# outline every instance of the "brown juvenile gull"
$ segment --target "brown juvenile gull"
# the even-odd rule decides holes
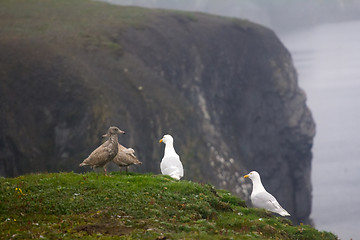
[[[109,162],[115,157],[118,152],[118,135],[120,134],[124,134],[125,132],[116,127],[110,127],[107,134],[109,137],[106,141],[92,152],[79,166],[85,166],[89,165],[90,166],[94,169],[94,168],[103,167],[105,173],[106,175],[106,170],[105,165]]]
[[[244,178],[249,178],[252,180],[253,186],[252,192],[250,197],[252,204],[255,208],[263,208],[267,210],[278,214],[282,216],[290,216],[290,214],[282,207],[281,206],[275,198],[275,197],[266,191],[262,184],[260,176],[258,172],[254,171],[253,171],[249,173],[250,174],[244,176]]]
[[[136,152],[131,148],[127,148],[122,145],[118,143],[118,151],[117,155],[113,158],[112,162],[119,166],[120,169],[125,166],[126,172],[128,172],[128,167],[131,165],[137,165],[142,164],[142,162],[138,160],[134,153]],[[106,135],[103,135],[103,138],[108,138],[108,134],[104,134]]]

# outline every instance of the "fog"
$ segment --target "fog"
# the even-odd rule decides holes
[[[274,30],[292,54],[299,76],[299,84],[305,91],[308,97],[307,103],[313,114],[317,127],[317,134],[315,138],[313,149],[312,181],[313,185],[313,208],[311,216],[317,229],[330,231],[336,234],[342,239],[360,239],[359,223],[360,209],[359,199],[360,195],[360,129],[359,125],[360,111],[360,1],[353,0],[237,0],[108,0],[107,2],[156,8],[162,8],[205,12],[214,14],[241,18],[262,24]]]
[[[116,4],[138,6],[153,8],[175,9],[179,10],[204,12],[219,15],[247,19],[271,28],[278,33],[290,31],[300,28],[307,27],[322,23],[359,19],[360,17],[360,1],[356,0],[266,0],[103,0],[103,1]]]
[[[360,193],[360,163],[359,159],[360,153],[360,129],[359,125],[360,111],[360,21],[354,21],[319,25],[314,27],[284,35],[282,39],[286,46],[292,51],[295,64],[299,73],[299,84],[306,91],[308,99],[308,105],[311,109],[317,125],[317,134],[314,140],[312,170],[313,196],[313,208],[311,217],[313,218],[318,229],[331,231],[339,235],[340,239],[360,239],[359,223],[360,207],[359,203]]]

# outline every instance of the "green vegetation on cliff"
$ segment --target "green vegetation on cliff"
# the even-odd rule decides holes
[[[0,239],[28,239],[32,238],[59,239],[73,239],[77,238],[90,239],[228,239],[337,239],[332,233],[320,232],[307,225],[293,226],[289,220],[280,217],[276,217],[262,210],[246,208],[244,201],[223,190],[218,190],[208,184],[200,184],[189,181],[177,181],[165,176],[146,174],[136,174],[112,173],[110,177],[94,173],[81,174],[69,173],[55,173],[51,174],[34,174],[26,175],[15,178],[0,178]]]

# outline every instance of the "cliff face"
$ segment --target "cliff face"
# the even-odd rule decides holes
[[[75,0],[76,4],[64,19],[59,10],[66,11],[67,3],[55,2],[47,8],[48,14],[53,14],[53,20],[49,21],[39,12],[33,12],[27,4],[22,5],[25,20],[9,11],[7,19],[16,19],[15,27],[9,27],[2,22],[3,31],[0,36],[0,87],[0,173],[4,176],[12,176],[35,171],[82,171],[77,166],[100,142],[100,138],[110,125],[115,125],[126,131],[126,135],[120,137],[119,141],[125,145],[134,148],[143,165],[135,169],[141,172],[159,172],[159,164],[163,154],[163,146],[157,142],[167,132],[174,136],[176,149],[184,163],[186,179],[211,183],[245,197],[249,194],[249,182],[244,183],[242,176],[250,170],[260,171],[265,186],[292,215],[293,221],[308,223],[311,209],[311,148],[314,135],[314,123],[305,102],[305,95],[298,86],[296,74],[290,55],[272,31],[249,22],[206,15],[110,6],[106,4]],[[29,31],[22,21],[36,19]],[[90,18],[84,12],[93,13]]]

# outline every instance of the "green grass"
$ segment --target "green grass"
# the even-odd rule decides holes
[[[189,181],[177,181],[165,176],[141,174],[112,173],[110,177],[94,173],[81,174],[69,173],[55,173],[51,174],[33,174],[12,178],[0,178],[0,239],[8,239],[12,238],[21,239],[41,238],[52,239],[73,239],[77,238],[88,239],[173,239],[337,239],[332,233],[320,232],[308,225],[293,226],[289,220],[280,217],[276,217],[262,210],[247,208],[244,201],[223,190],[217,190],[212,186],[199,184]]]
[[[102,2],[89,0],[19,0],[15,1],[9,0],[2,0],[0,4],[0,15],[3,20],[12,19],[12,25],[3,25],[4,30],[22,33],[26,33],[33,32],[34,34],[45,33],[49,33],[87,30],[106,26],[113,27],[113,25],[120,26],[124,25],[137,26],[146,19],[147,13],[146,9],[133,7],[120,7]],[[27,20],[32,20],[26,24],[23,23]]]
[[[15,1],[9,0],[2,0],[0,3],[0,27],[1,31],[0,40],[5,42],[20,41],[23,39],[29,40],[34,42],[39,41],[44,42],[56,48],[60,46],[73,49],[85,48],[88,51],[93,51],[101,48],[113,52],[122,53],[122,47],[119,41],[121,31],[127,27],[142,28],[145,23],[150,21],[149,13],[145,9],[137,7],[122,7],[98,1],[86,0],[19,0]]]

